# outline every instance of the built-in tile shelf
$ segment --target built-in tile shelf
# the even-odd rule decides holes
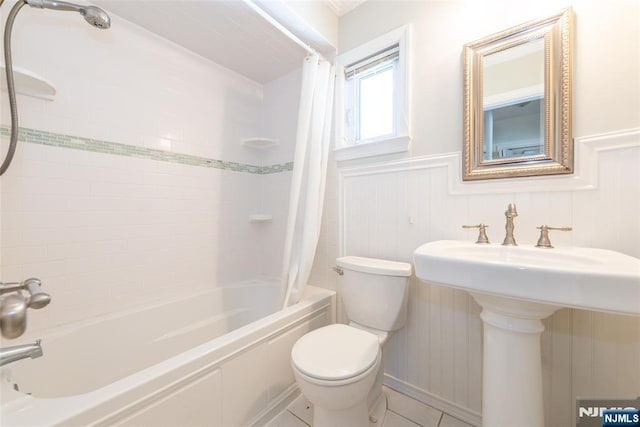
[[[56,93],[56,89],[54,85],[46,79],[36,73],[33,72],[20,67],[13,66],[13,71],[15,87],[17,93],[37,98],[48,100],[54,100]],[[5,76],[6,70],[5,64],[3,62],[0,66],[0,72],[3,76],[0,80],[0,88],[5,91],[7,90],[7,85]]]
[[[279,145],[279,141],[275,139],[258,137],[254,137],[250,138],[246,138],[241,141],[241,145],[254,149],[263,150],[271,148],[277,145]]]
[[[270,214],[253,214],[249,215],[249,222],[256,223],[262,223],[271,222],[273,218],[274,217]]]

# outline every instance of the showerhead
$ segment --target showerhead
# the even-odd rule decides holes
[[[24,0],[29,6],[39,8],[66,11],[76,11],[80,13],[89,24],[101,29],[109,29],[111,23],[109,15],[103,10],[95,6],[85,6],[62,1],[52,0]]]
[[[111,21],[109,15],[103,10],[95,6],[88,6],[80,10],[80,14],[84,16],[84,18],[87,22],[95,27],[102,29],[106,29],[110,28]]]

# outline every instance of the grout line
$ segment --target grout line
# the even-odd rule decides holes
[[[388,412],[389,413],[390,412],[398,416],[411,423],[421,427],[425,427],[413,420],[408,418],[405,416],[389,409],[387,409],[385,413],[385,422],[387,418],[386,416]],[[384,422],[381,427],[387,427]],[[442,418],[442,413],[441,416]]]
[[[304,425],[311,427],[310,425],[305,422],[302,418],[298,417],[296,414],[291,411],[287,409],[284,410],[288,412],[292,415],[297,419],[301,421]]]
[[[29,128],[20,127],[18,131],[18,140],[22,142],[98,153],[146,159],[193,166],[213,168],[255,174],[270,174],[293,170],[293,162],[288,162],[266,166],[259,166],[242,163],[226,161],[138,146],[65,134],[61,134]],[[9,138],[9,128],[2,126],[0,130],[0,137]]]

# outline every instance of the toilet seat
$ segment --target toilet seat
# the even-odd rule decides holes
[[[380,344],[377,336],[362,330],[342,324],[334,324],[320,328],[308,333],[299,339],[293,347],[291,355],[291,359],[294,366],[300,373],[315,379],[327,381],[339,381],[356,377],[368,370],[376,363],[380,350]]]

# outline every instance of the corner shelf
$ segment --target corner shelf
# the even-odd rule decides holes
[[[262,150],[270,148],[279,145],[278,140],[269,138],[254,137],[252,138],[244,138],[241,142],[241,144],[249,148],[257,149]]]
[[[273,218],[274,217],[270,214],[253,214],[249,215],[249,222],[256,223],[262,223],[271,222]]]
[[[56,89],[52,83],[39,75],[23,68],[14,66],[13,69],[15,88],[16,92],[20,94],[51,101],[55,99]],[[5,75],[6,68],[4,63],[0,63],[0,71],[2,75],[0,79],[0,88],[6,91],[7,87]]]

